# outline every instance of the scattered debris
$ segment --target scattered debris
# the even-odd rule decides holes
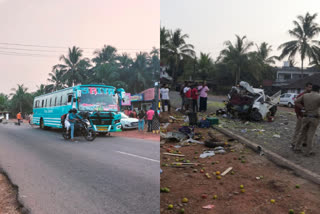
[[[213,151],[204,151],[200,156],[200,158],[205,158],[210,157],[215,155],[215,152]]]
[[[201,207],[204,209],[210,209],[214,208],[214,205],[210,205],[212,204]]]
[[[280,135],[276,134],[274,135],[273,136],[273,137],[278,138],[280,138]]]
[[[230,167],[226,169],[221,175],[222,176],[224,176],[234,168]]]

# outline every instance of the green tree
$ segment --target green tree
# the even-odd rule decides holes
[[[235,83],[237,84],[240,80],[240,75],[244,70],[245,67],[248,63],[249,49],[252,47],[253,43],[246,40],[246,36],[241,37],[237,35],[236,36],[236,41],[233,45],[231,41],[226,41],[225,44],[226,48],[221,51],[218,60],[229,65],[230,68],[234,71],[235,75]]]
[[[162,48],[165,48],[168,55],[164,56],[167,60],[172,68],[170,69],[171,71],[171,75],[173,79],[172,84],[174,85],[176,82],[178,78],[179,74],[179,70],[182,71],[184,66],[183,61],[192,58],[194,58],[195,54],[194,47],[193,45],[186,43],[186,39],[190,37],[186,34],[182,34],[182,33],[181,29],[178,29],[173,32],[170,31],[169,36],[168,44],[167,44]]]
[[[18,84],[16,90],[15,88],[11,89],[14,92],[9,95],[12,96],[11,101],[11,109],[14,113],[18,112],[22,112],[24,113],[28,112],[28,113],[32,111],[33,96],[27,92],[28,89],[22,84]]]
[[[6,95],[2,93],[0,93],[0,111],[3,111],[8,110],[9,101],[9,97]]]
[[[213,61],[209,54],[207,54],[200,52],[200,57],[197,64],[198,64],[198,72],[202,79],[203,80],[207,80],[207,79],[209,75],[210,71],[212,71],[213,67]]]
[[[86,58],[81,59],[83,55],[82,52],[83,52],[80,48],[73,46],[74,47],[68,49],[68,53],[67,56],[63,55],[59,58],[61,62],[62,60],[63,64],[58,64],[54,66],[53,65],[53,70],[57,69],[62,72],[62,78],[66,84],[70,87],[81,83],[85,80],[87,71],[90,66],[89,60]]]
[[[305,13],[307,14],[304,16],[299,15],[296,20],[293,21],[294,27],[293,29],[288,31],[290,36],[296,39],[284,43],[280,45],[278,49],[282,49],[282,52],[279,58],[282,59],[287,56],[289,59],[293,59],[298,51],[300,55],[301,65],[301,73],[303,77],[304,62],[307,56],[309,60],[318,61],[317,54],[318,49],[319,51],[319,46],[320,42],[313,39],[318,35],[320,31],[320,27],[315,21],[317,14],[310,15],[309,13]]]
[[[47,91],[51,92],[65,88],[64,82],[63,79],[63,71],[59,70],[56,68],[52,70],[50,74],[49,72],[49,78],[46,80],[52,83],[48,85],[46,87]]]

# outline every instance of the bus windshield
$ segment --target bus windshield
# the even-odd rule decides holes
[[[79,100],[79,110],[82,111],[118,111],[118,96],[116,93],[115,95],[109,94],[82,94]]]

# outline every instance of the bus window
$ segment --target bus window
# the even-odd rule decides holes
[[[50,98],[49,107],[51,107],[52,103],[52,98]]]
[[[57,97],[55,97],[54,107],[55,106],[57,106]]]
[[[62,100],[62,95],[60,98],[60,105],[63,105]]]
[[[47,98],[45,101],[45,107],[47,107]]]
[[[42,100],[42,104],[41,106],[43,109],[44,105],[44,100]]]
[[[67,105],[70,105],[71,104],[73,95],[71,94],[69,94],[68,97]]]

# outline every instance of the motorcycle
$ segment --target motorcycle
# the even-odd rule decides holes
[[[96,132],[90,127],[91,125],[88,119],[77,119],[77,121],[74,126],[74,136],[84,136],[84,138],[88,141],[93,141],[96,137]],[[64,131],[62,135],[63,135],[64,139],[68,140],[71,139],[71,131],[70,129],[68,133],[66,132],[66,128],[64,128]]]

